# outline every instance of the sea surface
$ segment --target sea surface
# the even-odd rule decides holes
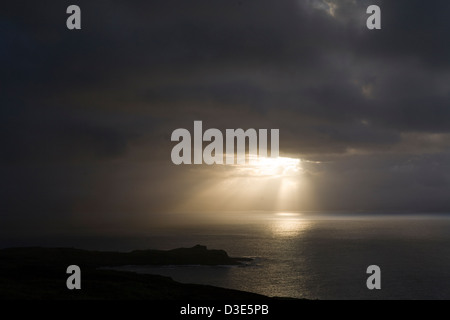
[[[279,214],[260,221],[204,225],[200,227],[189,227],[159,230],[145,236],[117,238],[81,238],[60,240],[58,245],[69,246],[76,241],[78,247],[89,249],[126,251],[137,249],[170,249],[180,247],[189,247],[199,244],[205,245],[210,249],[224,249],[232,257],[251,257],[252,261],[241,266],[165,266],[161,267],[141,266],[125,266],[117,269],[137,272],[164,275],[184,283],[206,284],[258,293],[270,296],[316,299],[450,299],[450,219],[447,215],[431,216],[427,215],[403,216],[376,216],[306,217],[296,214]],[[381,268],[381,290],[369,290],[366,285],[367,267],[375,264]],[[55,240],[48,239],[34,245],[46,245]]]

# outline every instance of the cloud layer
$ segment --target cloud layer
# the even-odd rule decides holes
[[[82,11],[82,31],[68,31],[65,26],[67,2],[45,1],[31,4],[22,0],[4,4],[0,14],[1,108],[1,133],[2,209],[12,224],[27,219],[60,218],[65,221],[91,221],[113,220],[141,221],[142,216],[170,210],[172,203],[186,199],[189,185],[215,184],[227,176],[211,178],[210,170],[174,167],[170,162],[170,132],[181,127],[191,129],[194,120],[202,120],[205,126],[219,128],[280,128],[281,155],[304,159],[305,176],[314,192],[315,202],[298,206],[298,210],[385,210],[436,211],[449,210],[450,82],[449,1],[357,1],[347,0],[271,1],[179,1],[151,1],[78,1]],[[370,31],[365,27],[366,9],[371,3],[382,7],[382,30]]]

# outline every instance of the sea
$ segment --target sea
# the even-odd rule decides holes
[[[224,249],[231,257],[244,257],[253,259],[238,266],[201,266],[197,265],[175,266],[125,266],[115,269],[147,274],[157,274],[170,277],[179,282],[211,285],[257,293],[269,296],[327,300],[370,299],[450,299],[450,215],[342,215],[306,216],[295,213],[279,213],[258,221],[216,223],[154,230],[145,235],[121,237],[93,237],[61,238],[57,246],[74,246],[87,249],[125,251],[140,249],[170,249],[182,247],[191,247],[198,244],[204,245],[211,249]],[[380,268],[380,289],[368,289],[367,280],[371,275],[367,268],[374,265]],[[55,245],[55,239],[42,239],[33,245]]]

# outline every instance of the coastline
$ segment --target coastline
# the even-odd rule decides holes
[[[217,265],[238,265],[249,258],[231,258],[224,250],[210,250],[205,246],[198,245],[191,248],[180,248],[166,251],[160,250],[143,250],[128,252],[91,251],[69,248],[12,248],[0,250],[0,300],[177,300],[261,300],[276,299],[266,296],[249,292],[197,284],[187,284],[174,281],[172,278],[158,275],[140,274],[125,271],[107,270],[101,268],[128,265],[188,265],[192,264],[212,266]],[[68,265],[78,265],[81,270],[81,290],[69,290],[66,286],[66,281],[69,276],[66,272]]]

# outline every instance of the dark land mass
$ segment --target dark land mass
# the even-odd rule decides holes
[[[209,250],[204,246],[196,246],[192,248],[181,248],[167,251],[153,250],[143,250],[128,252],[111,252],[91,251],[68,248],[13,248],[0,250],[0,299],[53,299],[64,300],[81,299],[94,300],[127,299],[140,300],[144,299],[161,300],[252,300],[270,299],[265,296],[247,292],[204,285],[188,284],[179,283],[168,277],[110,270],[98,269],[104,267],[131,265],[238,265],[243,261],[248,259],[230,257],[224,250]],[[66,272],[69,265],[78,265],[81,269],[81,290],[68,290],[65,282],[69,276]]]

